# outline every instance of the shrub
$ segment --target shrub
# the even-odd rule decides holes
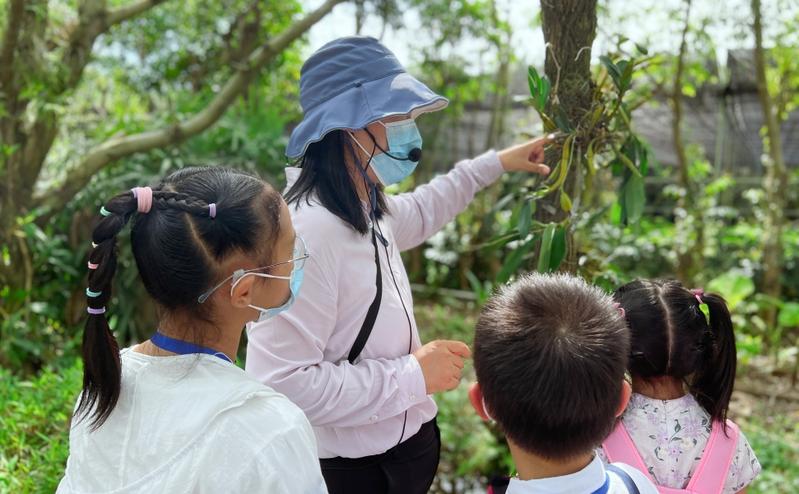
[[[5,369],[0,369],[0,404],[4,412],[0,415],[0,492],[29,493],[50,493],[54,492],[63,473],[68,453],[69,422],[82,378],[82,367],[79,362],[60,370],[47,369],[29,380],[19,378]]]

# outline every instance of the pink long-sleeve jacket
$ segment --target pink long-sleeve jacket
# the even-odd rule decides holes
[[[374,250],[369,235],[361,235],[313,199],[289,206],[295,230],[306,242],[310,255],[304,269],[304,279],[299,296],[291,308],[270,320],[249,326],[246,370],[267,385],[284,394],[304,411],[315,431],[320,458],[341,457],[357,458],[382,453],[414,435],[424,423],[434,418],[438,408],[426,391],[423,374],[417,360],[409,354],[421,346],[414,316],[410,284],[400,256],[401,252],[419,245],[439,230],[465,208],[477,192],[496,181],[503,171],[496,152],[490,151],[474,159],[461,161],[452,170],[411,192],[387,197],[389,213],[379,221],[380,230],[388,243],[386,249],[378,242],[382,274],[382,303],[372,332],[359,358],[353,365],[346,360],[376,292]],[[297,179],[300,169],[287,168],[289,187]]]

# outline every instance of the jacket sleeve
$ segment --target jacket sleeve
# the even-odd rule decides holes
[[[414,191],[389,197],[390,220],[398,248],[403,251],[418,246],[438,231],[467,207],[477,192],[492,184],[504,173],[496,152],[491,150],[473,159],[460,161],[448,173],[438,176],[428,183],[418,187]]]
[[[268,321],[252,324],[248,329],[248,341],[246,370],[262,382],[286,396],[303,410],[313,426],[351,427],[374,423],[386,418],[398,415],[415,405],[426,400],[426,389],[421,368],[413,355],[391,358],[363,359],[351,365],[346,359],[335,363],[325,352],[337,321],[338,266],[342,263],[324,245],[330,243],[324,231],[308,232],[313,238],[313,253],[305,265],[302,289],[292,308]],[[352,329],[353,341],[361,326]],[[353,276],[350,272],[340,276]]]

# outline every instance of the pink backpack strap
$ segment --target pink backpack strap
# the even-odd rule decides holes
[[[694,472],[686,490],[706,494],[721,494],[737,447],[739,429],[733,422],[726,420],[728,438],[725,434],[723,424],[717,421],[713,423],[711,433],[699,464]]]
[[[647,468],[628,432],[623,424],[622,420],[618,420],[613,432],[607,437],[602,446],[609,463],[614,463],[618,462],[626,464],[635,468],[643,473],[654,483],[654,481]]]

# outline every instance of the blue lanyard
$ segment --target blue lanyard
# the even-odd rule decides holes
[[[228,356],[223,353],[213,349],[192,343],[177,339],[172,338],[157,331],[150,340],[155,346],[163,350],[182,355],[199,353],[212,355],[231,363],[233,362]]]
[[[610,483],[608,474],[606,472],[605,477],[605,481],[603,485],[598,489],[592,492],[594,493],[591,494],[606,494],[609,490],[609,483]]]

